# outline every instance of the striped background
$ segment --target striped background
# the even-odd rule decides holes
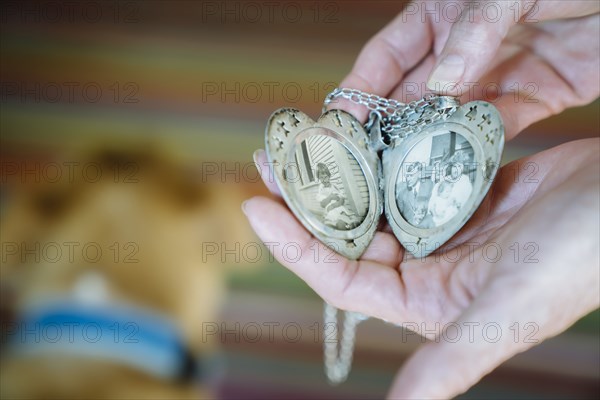
[[[62,17],[55,23],[51,2],[6,2],[2,6],[0,77],[2,82],[0,127],[3,161],[46,159],[60,151],[84,149],[97,142],[118,141],[131,144],[151,140],[165,145],[187,164],[205,161],[249,163],[254,149],[262,147],[264,124],[273,109],[291,105],[317,117],[323,97],[348,72],[363,43],[399,11],[401,5],[394,1],[298,2],[274,2],[273,19],[263,3],[227,2],[166,1],[126,2],[102,1],[93,2],[102,14],[96,23],[91,11],[74,5],[73,18],[67,17],[68,3],[58,3]],[[222,340],[228,370],[220,392],[224,398],[366,398],[383,397],[397,368],[419,342],[412,336],[403,339],[400,329],[372,320],[360,326],[354,370],[348,382],[336,388],[326,385],[321,365],[321,347],[314,335],[321,321],[321,302],[311,290],[280,266],[264,260],[264,267],[257,274],[233,274],[230,280],[231,292],[222,314],[226,329],[257,323],[299,324],[302,336],[296,340],[291,326],[285,335],[279,331],[271,341],[265,331],[259,341],[246,335],[228,335]],[[590,398],[599,392],[599,318],[597,310],[565,333],[509,361],[468,392],[462,398]],[[599,116],[598,103],[569,111],[532,126],[506,147],[506,161],[577,138],[598,136]],[[242,182],[238,185],[249,195],[266,192],[260,183]],[[13,95],[14,85],[25,91],[37,90],[42,95]],[[75,84],[74,97],[70,98],[67,85]],[[56,84],[61,87],[60,98],[52,91]],[[101,94],[96,102],[93,89],[99,87]]]

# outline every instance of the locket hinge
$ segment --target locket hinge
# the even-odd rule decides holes
[[[444,120],[453,114],[460,105],[458,99],[450,96],[427,96],[420,101],[425,104],[418,107],[415,102],[406,109],[401,116],[394,119],[386,115],[382,115],[381,111],[377,109],[373,109],[369,114],[369,118],[364,127],[367,132],[370,139],[369,145],[372,150],[377,152],[387,149],[396,141],[419,131],[429,124],[434,123],[439,120]]]
[[[372,110],[369,115],[368,120],[364,126],[369,138],[369,146],[373,151],[378,152],[384,150],[390,146],[390,140],[389,135],[384,136],[382,133],[382,126],[385,126],[386,124],[385,118],[381,116],[380,111]]]

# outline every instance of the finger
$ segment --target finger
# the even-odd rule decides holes
[[[256,233],[270,249],[277,260],[301,278],[327,302],[339,308],[363,313],[388,320],[395,320],[403,305],[403,290],[397,270],[388,266],[370,261],[351,261],[325,247],[304,229],[285,206],[274,201],[263,197],[254,197],[244,203],[243,209]]]
[[[511,316],[521,315],[520,310],[529,307],[527,301],[513,302],[512,310],[506,310],[504,303],[497,300],[501,293],[495,292],[493,296],[481,296],[459,320],[453,323],[426,326],[415,324],[433,340],[416,351],[403,366],[397,375],[388,394],[388,398],[452,398],[464,392],[503,362],[518,353],[536,344],[540,338],[531,338],[524,340],[522,330],[519,338],[515,330],[527,328],[529,332],[536,328],[531,319],[510,320]],[[440,332],[436,337],[432,337],[435,332]],[[492,315],[499,319],[490,320]]]
[[[413,4],[409,4],[400,14],[377,34],[365,45],[357,59],[350,74],[341,82],[340,86],[352,88],[386,97],[402,79],[405,73],[417,65],[430,50],[432,38],[428,24],[422,22],[420,15],[412,10]],[[362,121],[366,120],[367,112],[364,106],[358,106],[342,100],[332,107],[344,109],[352,114]]]
[[[430,76],[427,84],[429,89],[441,93],[455,95],[460,94],[460,86],[466,83],[477,82],[486,71],[493,60],[501,43],[508,33],[511,27],[520,22],[531,23],[556,19],[574,18],[596,14],[600,8],[598,2],[581,1],[561,2],[551,2],[547,1],[529,2],[522,1],[517,3],[505,2],[482,3],[474,2],[465,2],[459,19],[452,26],[446,40],[442,23],[442,30],[436,28],[435,49],[438,55],[438,48],[443,49],[439,53],[438,61]],[[489,9],[494,9],[492,14]]]
[[[512,16],[514,4],[507,2],[495,2],[494,5],[500,18],[496,19],[489,19],[479,3],[471,3],[469,7],[464,8],[458,21],[452,25],[448,38],[440,54],[436,65],[427,82],[428,88],[436,92],[452,95],[460,95],[460,87],[466,82],[476,82],[485,72],[495,56],[502,41],[510,29],[516,22]]]
[[[399,265],[402,260],[404,253],[403,249],[394,235],[390,233],[380,232],[376,232],[375,236],[363,254],[360,258],[363,261],[370,261],[393,267]]]
[[[526,22],[534,23],[541,20],[547,20],[573,18],[597,14],[600,10],[600,2],[585,0],[574,0],[565,2],[539,1],[535,3],[529,2],[525,6],[522,15],[521,21]]]
[[[463,102],[481,99],[488,101],[495,105],[501,113],[505,129],[505,138],[510,140],[531,124],[560,112],[569,107],[586,104],[594,100],[598,95],[598,89],[597,78],[598,52],[589,52],[589,44],[579,39],[581,31],[598,31],[598,24],[596,16],[565,21],[545,23],[545,27],[553,32],[552,34],[538,28],[521,25],[512,29],[508,39],[519,43],[526,36],[530,50],[525,51],[519,46],[503,46],[493,63],[492,70],[484,76],[477,84],[463,87],[464,93]]]
[[[423,97],[427,89],[425,83],[435,63],[435,55],[431,52],[421,63],[405,75],[404,79],[393,90],[390,97],[405,103],[420,99]]]
[[[253,159],[257,169],[259,172],[264,183],[267,188],[272,194],[276,196],[281,197],[281,193],[277,184],[275,180],[275,173],[271,163],[269,163],[267,157],[266,153],[264,149],[257,149],[253,154]]]
[[[578,104],[568,83],[558,76],[554,68],[542,61],[538,55],[527,54],[507,47],[498,55],[494,68],[482,78],[478,84],[465,88],[464,93],[461,99],[465,102],[480,99],[490,102],[497,108],[501,115],[505,131],[505,139],[509,141],[531,124],[563,110],[566,104]],[[559,51],[560,46],[553,45],[555,53]],[[540,39],[531,39],[532,45]],[[555,94],[561,92],[561,97]]]

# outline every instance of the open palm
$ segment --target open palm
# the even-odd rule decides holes
[[[599,235],[599,140],[575,141],[509,164],[501,168],[491,190],[471,220],[447,244],[425,259],[409,258],[387,225],[382,227],[358,262],[349,260],[328,250],[306,231],[281,200],[258,197],[248,200],[243,207],[253,228],[263,241],[282,244],[295,242],[303,252],[294,263],[275,250],[275,258],[309,284],[327,302],[341,309],[355,311],[401,325],[434,340],[421,347],[403,366],[389,395],[396,398],[447,398],[463,392],[506,359],[563,330],[600,303]],[[519,4],[525,21],[525,2],[494,2],[504,8],[505,16],[493,24],[481,18],[456,22],[432,20],[406,10],[369,41],[341,85],[406,102],[421,97],[426,88],[446,94],[460,95],[463,102],[481,99],[492,101],[502,115],[508,140],[530,124],[568,108],[593,101],[600,91],[599,74],[600,3],[585,1],[556,2],[536,1],[536,23],[516,23],[508,6]],[[268,188],[278,197],[278,189],[267,172],[265,151],[258,151],[254,157]],[[341,99],[330,107],[344,109],[364,122],[367,110]],[[418,8],[433,5],[435,1],[411,3]]]
[[[448,244],[425,259],[408,258],[395,237],[386,228],[377,234],[359,261],[350,261],[328,250],[306,231],[280,200],[261,197],[250,199],[243,205],[253,229],[265,243],[297,244],[302,251],[299,259],[292,262],[281,253],[273,252],[278,261],[298,275],[329,303],[342,309],[356,311],[416,330],[438,331],[437,336],[444,335],[444,329],[454,329],[451,341],[438,340],[422,347],[405,366],[397,379],[394,396],[449,397],[465,390],[503,361],[546,338],[562,331],[583,315],[597,307],[599,302],[598,241],[598,192],[600,188],[595,171],[599,166],[598,140],[584,140],[567,144],[512,163],[502,168],[490,192],[472,219]],[[267,164],[264,151],[259,151],[255,160],[264,172]],[[263,174],[264,181],[274,194],[279,194],[268,174]],[[572,236],[577,230],[590,233],[574,242]],[[456,359],[461,359],[461,369],[454,365]],[[559,163],[564,159],[573,160],[569,164]],[[427,375],[421,372],[427,366]]]

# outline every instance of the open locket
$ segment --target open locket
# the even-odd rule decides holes
[[[499,114],[495,107],[484,101],[474,101],[454,108],[450,114],[422,124],[408,134],[402,134],[403,124],[398,125],[400,133],[383,151],[381,160],[373,140],[363,125],[349,113],[336,109],[327,111],[315,121],[301,111],[290,108],[279,109],[271,115],[266,128],[266,153],[274,171],[274,177],[288,206],[305,227],[325,245],[350,259],[358,259],[368,246],[376,231],[383,210],[394,233],[406,250],[416,257],[425,257],[450,239],[471,217],[485,197],[498,170],[504,143],[504,128]]]

